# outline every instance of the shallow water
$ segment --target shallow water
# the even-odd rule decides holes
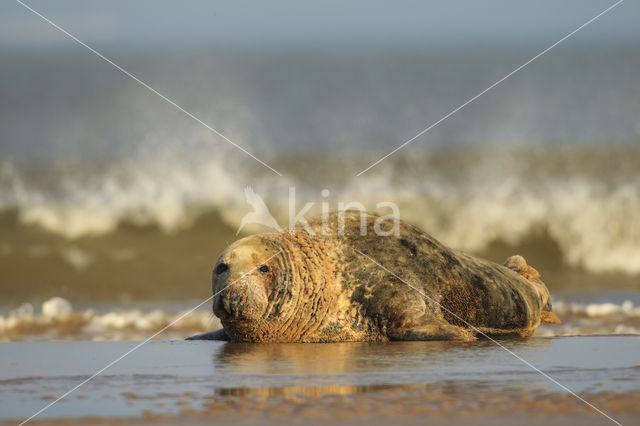
[[[152,336],[157,340],[177,339],[222,328],[220,322],[211,312],[211,302],[206,298],[199,300],[164,302],[139,301],[116,304],[95,303],[89,304],[72,304],[63,298],[53,297],[40,305],[26,304],[9,309],[0,309],[0,341],[33,342],[49,340],[80,341],[141,340]],[[538,337],[593,335],[640,335],[640,295],[636,292],[623,291],[595,292],[573,292],[553,293],[553,308],[562,320],[562,325],[543,324],[534,333]]]
[[[391,392],[396,400],[428,394],[473,399],[473,395],[492,395],[492,399],[518,400],[527,395],[549,395],[566,392],[503,349],[488,341],[465,343],[443,342],[400,342],[381,344],[355,343],[331,344],[236,344],[217,342],[155,341],[146,344],[41,414],[40,418],[98,416],[133,417],[145,414],[177,414],[186,407],[198,411],[213,403],[229,408],[230,401],[268,401],[273,398],[309,400],[337,395],[377,399],[381,392]],[[28,417],[137,344],[133,342],[0,343],[0,415],[4,420]],[[631,395],[640,390],[640,338],[629,336],[534,338],[526,340],[502,340],[501,344],[572,390],[583,395]]]

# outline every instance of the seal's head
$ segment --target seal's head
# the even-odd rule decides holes
[[[223,320],[238,321],[261,321],[267,309],[270,294],[275,286],[279,273],[282,268],[282,247],[278,247],[271,238],[256,235],[241,239],[225,249],[218,259],[214,268],[212,279],[214,299],[213,310],[215,315]]]
[[[280,234],[259,234],[240,239],[225,249],[219,257],[214,267],[212,279],[213,301],[213,312],[221,321],[226,333],[234,341],[295,341],[300,339],[300,334],[309,314],[301,311],[301,306],[323,295],[325,288],[322,277],[317,274],[319,264],[326,262],[317,242],[303,232],[299,236],[297,232]]]

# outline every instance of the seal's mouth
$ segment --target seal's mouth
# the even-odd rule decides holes
[[[253,285],[252,281],[243,281],[235,282],[235,283],[222,291],[214,298],[213,305],[213,313],[219,318],[225,320],[236,320],[249,321],[256,320],[262,313],[266,305],[266,297],[259,286]]]

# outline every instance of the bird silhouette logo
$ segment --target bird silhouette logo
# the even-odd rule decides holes
[[[283,231],[277,222],[271,214],[263,199],[250,187],[246,187],[244,191],[246,201],[254,210],[244,215],[241,221],[241,223],[236,233],[237,236],[247,224],[254,223],[260,224],[275,229],[279,232]]]

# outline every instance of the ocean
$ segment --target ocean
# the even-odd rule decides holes
[[[126,47],[106,51],[108,57],[282,174],[277,175],[168,103],[79,46],[17,50],[3,47],[0,76],[0,334],[3,340],[79,340],[140,339],[156,331],[211,295],[210,271],[221,249],[241,236],[269,229],[251,225],[236,235],[242,217],[251,210],[243,193],[248,186],[261,196],[279,224],[286,228],[290,215],[291,190],[295,192],[295,213],[311,202],[307,217],[356,201],[372,211],[390,213],[380,202],[395,202],[403,220],[415,224],[449,246],[499,262],[518,252],[540,271],[564,326],[540,328],[539,335],[640,334],[640,85],[640,48],[633,44],[594,49],[576,43],[558,47],[379,164],[359,173],[542,50],[536,44],[487,46],[468,43],[463,46],[323,46],[251,49]],[[217,326],[207,304],[186,320],[160,336],[179,338]]]
[[[151,2],[111,2],[105,7],[84,2],[47,3],[27,1],[149,86],[144,86],[30,13],[22,2],[3,4],[0,24],[0,422],[58,424],[336,424],[408,424],[485,425],[637,424],[639,418],[640,246],[640,48],[633,4],[587,2],[514,4],[509,2],[398,3],[359,2],[307,5],[284,1],[264,7],[242,2],[224,5],[195,1],[187,7]],[[350,205],[386,215],[396,207],[400,218],[426,231],[446,245],[499,263],[518,253],[542,274],[561,325],[542,324],[532,337],[459,341],[310,344],[247,344],[183,339],[221,326],[211,309],[211,270],[220,252],[236,239],[272,228],[242,221],[263,201],[277,226],[285,229],[298,214],[308,217]],[[581,29],[513,75],[509,74],[576,27]],[[590,26],[577,27],[607,7]]]

